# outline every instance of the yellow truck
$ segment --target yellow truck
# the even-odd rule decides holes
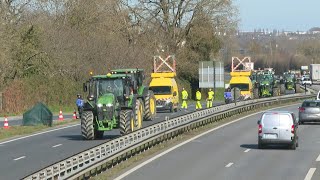
[[[251,73],[250,71],[248,72],[232,72],[230,73],[231,77],[230,82],[229,84],[231,89],[235,88],[239,88],[240,89],[240,93],[244,98],[245,99],[249,98],[253,99],[253,86],[252,82],[250,78]]]
[[[175,66],[175,61],[174,56],[169,56],[165,59],[160,56],[155,56],[154,59],[154,71],[151,75],[151,80],[149,84],[149,89],[152,90],[155,96],[156,100],[156,107],[157,111],[164,111],[177,112],[179,104],[179,99],[178,86],[175,79],[176,75]],[[171,58],[171,62],[170,64],[170,60]]]
[[[230,73],[231,77],[230,81],[229,86],[231,89],[235,88],[239,88],[240,90],[241,99],[243,100],[250,99],[254,99],[253,92],[253,84],[250,78],[251,75],[254,67],[250,57],[245,57],[241,59],[237,57],[233,57],[232,60],[231,72]]]

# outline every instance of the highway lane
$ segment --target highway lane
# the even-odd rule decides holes
[[[114,130],[106,132],[103,140],[85,141],[81,137],[79,124],[74,126],[60,130],[38,135],[23,139],[6,143],[0,143],[0,151],[2,155],[0,157],[0,162],[7,162],[5,163],[0,163],[0,179],[13,180],[19,179],[33,172],[59,161],[78,153],[105,142],[120,135],[119,130]],[[166,116],[173,118],[196,110],[194,104],[189,104],[188,111],[183,110],[176,113],[158,113],[156,119],[153,121],[145,121],[142,125],[147,126],[164,120]],[[215,106],[223,103],[221,102],[215,102]]]
[[[193,179],[246,180],[257,180],[282,179],[299,180],[304,179],[309,171],[311,176],[314,170],[313,179],[320,179],[320,129],[319,127],[320,123],[316,124],[301,125],[298,127],[299,139],[299,147],[294,151],[281,146],[277,146],[261,150],[257,148],[257,120],[261,117],[261,113],[259,113],[223,127],[207,134],[192,141],[169,152],[145,165],[123,178],[132,180],[151,179],[155,180],[159,179],[173,179],[178,180]],[[279,110],[287,110],[292,111],[297,115],[299,105],[292,106],[278,109]],[[317,157],[319,161],[316,161]]]

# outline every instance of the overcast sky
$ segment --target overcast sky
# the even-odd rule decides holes
[[[313,27],[320,27],[320,0],[233,0],[239,9],[239,15],[241,20],[239,26],[241,31],[253,31],[254,29],[263,28],[294,31],[306,31]]]

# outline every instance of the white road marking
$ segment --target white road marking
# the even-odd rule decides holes
[[[319,155],[316,160],[316,161],[320,161],[320,155]]]
[[[21,159],[23,159],[27,156],[22,156],[13,160],[16,161]]]
[[[316,168],[310,168],[307,174],[304,179],[305,180],[311,180],[313,175],[316,170]]]
[[[248,149],[243,152],[247,152],[246,153],[250,151],[252,149]]]
[[[228,164],[224,167],[228,167],[227,168],[232,166],[234,163],[230,163]]]
[[[58,147],[62,145],[63,144],[59,144],[52,146],[52,148]]]
[[[81,124],[75,124],[77,125],[72,125],[64,127],[51,130],[47,131],[34,134],[26,136],[25,136],[18,138],[6,141],[0,143],[0,145],[12,142],[19,140],[24,139],[35,136],[48,133],[51,132],[52,132],[68,128],[78,126]]]
[[[239,121],[258,114],[265,112],[265,110],[263,110],[243,117],[230,122],[228,122],[219,126],[202,133],[181,143],[176,145],[177,146],[172,147],[161,153],[137,165],[131,169],[126,172],[122,174],[113,180],[120,180],[125,177],[129,175],[142,167],[157,159],[182,146],[188,143],[205,135],[212,132],[217,130],[221,128]],[[274,108],[268,109],[270,110],[277,109],[293,106],[299,104],[301,103],[297,103],[295,104],[282,106]]]

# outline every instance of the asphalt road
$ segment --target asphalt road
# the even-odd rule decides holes
[[[84,141],[80,133],[80,126],[78,124],[70,127],[46,133],[8,142],[0,142],[0,150],[1,154],[0,159],[0,179],[11,180],[20,179],[40,169],[50,165],[60,160],[61,160],[105,142],[120,135],[119,130],[113,130],[106,133],[103,140]],[[183,110],[175,113],[158,113],[156,119],[153,121],[145,121],[142,126],[147,126],[164,120],[166,116],[173,118],[196,110],[194,104],[189,104],[189,107],[187,111]],[[221,102],[216,102],[215,105],[222,104]]]
[[[303,125],[298,126],[299,142],[299,147],[294,151],[282,146],[275,146],[261,150],[257,148],[257,120],[261,117],[261,113],[246,118],[218,129],[177,148],[140,168],[130,174],[122,179],[138,180],[151,179],[155,180],[172,179],[176,180],[197,179],[238,180],[262,180],[279,179],[284,180],[288,179],[293,180],[301,180],[308,176],[311,176],[314,170],[313,180],[320,179],[320,127],[320,123]],[[293,106],[277,109],[280,110],[288,110],[298,114],[298,104]]]

